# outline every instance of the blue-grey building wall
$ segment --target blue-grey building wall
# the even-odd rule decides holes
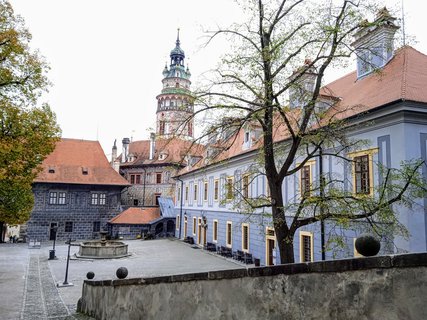
[[[199,217],[206,216],[207,226],[206,233],[208,242],[213,242],[212,233],[213,220],[218,220],[218,240],[215,244],[226,246],[226,222],[231,220],[233,228],[232,250],[242,250],[242,223],[250,223],[249,250],[255,257],[260,259],[262,264],[266,264],[266,228],[273,225],[267,209],[263,216],[259,210],[250,214],[240,213],[240,209],[224,201],[225,177],[237,177],[248,171],[254,166],[262,166],[256,162],[257,153],[253,153],[235,157],[218,165],[212,165],[196,171],[184,174],[180,177],[184,182],[184,189],[181,195],[185,196],[185,188],[188,187],[188,199],[184,199],[182,210],[183,214],[181,227],[184,228],[184,212],[187,217],[187,235],[193,236],[193,217],[196,217],[196,232],[194,238],[197,243],[199,230],[198,225]],[[366,141],[364,148],[372,150],[373,169],[373,182],[376,186],[383,180],[375,165],[380,164],[387,167],[398,168],[402,162],[418,159],[427,159],[427,115],[425,105],[408,102],[400,102],[371,112],[355,120],[348,132],[349,138]],[[426,199],[415,199],[414,205],[410,208],[393,204],[399,220],[409,231],[409,238],[388,234],[382,235],[382,253],[417,252],[427,250],[427,238]],[[351,257],[358,253],[354,251],[354,239],[365,230],[365,222],[355,223],[347,230],[332,223],[326,223],[325,229],[326,241],[331,243],[326,254],[327,259]],[[343,180],[343,187],[349,192],[353,187],[351,163],[346,163],[336,157],[324,156],[323,163],[323,172],[337,178]],[[320,224],[312,224],[299,229],[294,236],[295,261],[300,261],[300,232],[309,232],[313,237],[313,260],[321,260]],[[282,186],[286,203],[298,201],[300,174],[286,177]],[[266,181],[264,176],[258,176],[252,180],[249,187],[252,196],[266,195]],[[319,164],[317,160],[312,169],[313,183],[318,184]],[[213,184],[216,179],[219,183],[220,200],[213,200]],[[203,196],[203,181],[207,181],[209,192],[207,201],[200,201]],[[341,236],[341,246],[333,246],[332,233]],[[198,200],[194,203],[194,184],[198,184]],[[179,214],[181,203],[177,199],[175,207]],[[422,174],[427,178],[427,168],[424,164]],[[181,238],[186,233],[181,229]],[[275,257],[279,256],[277,251]]]

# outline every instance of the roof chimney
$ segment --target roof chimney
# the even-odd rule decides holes
[[[122,163],[123,163],[127,162],[128,158],[129,149],[130,139],[128,138],[123,138],[122,143]]]
[[[317,75],[313,62],[309,59],[305,59],[304,65],[295,70],[291,76],[289,80],[293,81],[292,85],[289,90],[289,103],[291,108],[300,107],[305,106],[312,96],[314,89],[316,81]]]
[[[393,46],[395,32],[400,28],[393,22],[397,19],[391,16],[386,7],[385,7],[379,11],[374,22],[364,21],[354,36],[355,40],[352,44],[356,51],[357,59],[357,74],[358,78],[362,77],[369,74],[373,71],[382,67],[392,58],[394,49],[394,44]]]
[[[154,156],[155,146],[155,133],[151,132],[153,133],[150,133],[150,147],[149,160],[153,160]]]

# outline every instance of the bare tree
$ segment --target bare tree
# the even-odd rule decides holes
[[[291,203],[285,203],[282,187],[285,178],[300,172],[310,160],[326,155],[338,157],[344,162],[353,163],[353,159],[343,156],[347,153],[358,148],[361,142],[352,141],[346,135],[349,125],[345,120],[347,112],[357,114],[359,110],[335,109],[336,100],[332,97],[325,97],[321,94],[322,82],[327,69],[345,63],[352,52],[351,44],[353,35],[360,27],[372,26],[364,19],[377,8],[364,1],[333,1],[321,4],[317,1],[301,0],[245,0],[244,11],[250,15],[245,23],[211,32],[208,44],[220,36],[226,36],[231,44],[231,53],[225,55],[217,69],[212,73],[213,79],[195,96],[200,107],[196,113],[204,113],[206,119],[212,119],[202,137],[223,136],[223,141],[213,154],[217,155],[233,145],[239,131],[246,126],[255,126],[260,133],[257,144],[263,169],[258,172],[252,172],[252,176],[259,174],[266,175],[270,194],[253,199],[241,194],[237,198],[242,211],[270,207],[282,263],[294,262],[294,236],[297,229],[303,226],[325,220],[334,220],[348,225],[349,221],[364,219],[371,223],[382,221],[394,224],[397,220],[392,213],[392,204],[398,202],[410,203],[409,198],[419,196],[421,182],[418,173],[421,162],[408,164],[399,169],[386,169],[383,184],[377,187],[379,196],[371,197],[359,197],[342,189],[343,180],[331,177],[328,181],[322,174],[317,185],[310,188]]]

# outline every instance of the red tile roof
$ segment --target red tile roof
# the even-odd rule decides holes
[[[109,223],[114,224],[147,224],[154,220],[160,218],[160,210],[158,207],[148,208],[139,208],[131,207],[121,213],[117,216],[110,220]]]
[[[323,87],[320,93],[321,99],[329,99],[336,102],[331,109],[331,116],[339,118],[347,118],[396,101],[405,100],[427,103],[427,56],[409,46],[405,46],[396,51],[394,57],[379,71],[358,79],[356,70]],[[253,144],[251,148],[246,150],[242,150],[243,130],[240,130],[237,135],[230,138],[233,144],[220,154],[211,162],[213,163],[255,150],[262,144],[262,137]],[[275,121],[274,136],[274,141],[280,141],[289,138],[288,131],[278,116]],[[180,175],[193,171],[205,166],[205,161],[200,161],[191,168],[180,169]],[[297,123],[300,109],[295,109],[293,115],[289,115],[293,122]],[[222,144],[227,145],[227,142]]]
[[[121,165],[140,165],[155,164],[182,163],[186,155],[199,156],[203,156],[205,150],[205,146],[191,141],[178,138],[173,138],[169,139],[155,139],[155,153],[153,159],[149,161],[150,145],[150,140],[132,141],[129,146],[129,153],[136,157],[136,158],[133,162],[121,163]],[[159,160],[159,155],[164,153],[165,157],[163,160]],[[117,158],[121,160],[121,156]]]
[[[378,72],[374,73],[357,80],[357,71],[352,72],[322,88],[321,94],[333,96],[339,98],[340,102],[335,107],[339,110],[349,109],[342,117],[348,117],[353,115],[359,113],[400,100],[406,100],[427,103],[427,56],[409,46],[405,46],[396,51],[395,56]]]
[[[129,184],[126,180],[117,173],[110,165],[99,142],[64,138],[57,142],[55,149],[42,163],[42,170],[33,182],[53,183],[89,184],[100,185],[116,185],[125,186]]]

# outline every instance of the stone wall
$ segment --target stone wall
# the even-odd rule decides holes
[[[99,222],[101,229],[107,227],[107,222],[121,212],[120,197],[122,186],[85,185],[71,184],[60,184],[34,183],[33,190],[35,202],[29,221],[27,223],[27,237],[41,241],[49,240],[51,230],[50,228],[52,223],[58,224],[57,240],[66,240],[70,237],[74,239],[85,239],[100,238],[99,232],[94,232],[94,222]],[[65,204],[49,204],[49,193],[52,191],[66,193]],[[91,205],[91,192],[102,193],[106,194],[105,205]],[[72,232],[66,232],[64,224],[68,221],[73,223]]]
[[[152,278],[94,281],[86,280],[78,307],[79,311],[100,319],[273,319],[389,319],[427,319],[427,305],[425,301],[427,294],[427,253],[387,256],[282,265],[276,266],[178,275]]]

